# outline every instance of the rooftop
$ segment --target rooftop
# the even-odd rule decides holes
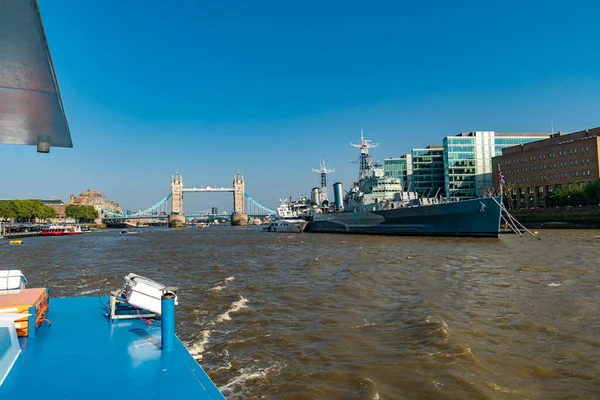
[[[534,149],[538,149],[584,140],[595,138],[600,136],[600,127],[588,129],[585,130],[566,134],[560,132],[549,135],[549,137],[536,141],[520,145],[508,147],[502,150],[502,155],[512,154],[523,151],[533,151]]]

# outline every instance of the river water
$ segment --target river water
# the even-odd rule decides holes
[[[255,227],[212,226],[204,229],[137,229],[135,235],[120,235],[118,230],[102,230],[74,237],[26,238],[22,246],[8,246],[7,240],[1,243],[0,269],[21,268],[32,286],[49,286],[52,296],[105,295],[120,286],[119,279],[131,271],[179,288],[177,334],[228,399],[600,399],[600,231],[558,230],[540,231],[541,240],[508,234],[495,239],[392,237],[352,235],[262,233]]]

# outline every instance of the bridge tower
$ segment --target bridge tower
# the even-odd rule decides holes
[[[171,214],[168,219],[169,227],[179,227],[186,226],[185,216],[183,212],[183,181],[182,177],[176,171],[176,175],[172,177],[171,188],[171,192],[172,208]]]
[[[244,205],[244,198],[245,188],[244,177],[238,172],[237,176],[234,176],[233,185],[234,190],[233,194],[234,198],[234,206],[233,213],[231,217],[231,224],[235,226],[246,226],[248,223],[248,216],[245,212]]]

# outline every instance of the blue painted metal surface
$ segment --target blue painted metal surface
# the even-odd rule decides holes
[[[174,346],[175,332],[175,296],[168,294],[164,294],[161,300],[161,346],[163,351],[172,351]]]
[[[225,399],[221,393],[179,340],[175,337],[172,351],[160,351],[161,328],[155,325],[148,327],[146,323],[138,319],[130,320],[120,320],[109,323],[98,297],[52,298],[47,318],[53,323],[49,328],[46,323],[37,329],[35,339],[20,338],[22,351],[0,389],[0,399],[28,397],[48,400],[69,398],[76,399],[108,399],[114,397],[130,399],[168,398],[173,399]],[[108,305],[108,297],[99,299]]]

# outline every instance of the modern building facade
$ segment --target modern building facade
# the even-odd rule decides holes
[[[502,154],[502,149],[512,146],[524,144],[549,138],[551,134],[541,133],[498,133],[491,131],[477,131],[466,133],[461,133],[455,136],[449,136],[443,139],[443,147],[444,163],[443,172],[445,193],[447,197],[461,199],[478,197],[494,189],[493,173],[494,171],[492,158]]]
[[[414,191],[423,196],[434,196],[438,194],[443,194],[444,188],[444,152],[442,146],[427,146],[426,148],[416,149],[412,149],[411,153],[412,163],[412,181],[410,187],[410,191]]]
[[[384,159],[384,175],[389,176],[395,177],[399,179],[402,186],[403,190],[407,191],[410,186],[412,186],[412,154],[407,154],[397,158],[388,158]]]
[[[584,185],[600,177],[599,161],[600,157],[600,127],[568,134],[556,133],[547,139],[506,148],[502,151],[501,155],[493,158],[492,163],[500,168],[505,180],[504,189],[507,199],[516,208],[524,208],[545,206],[544,198],[552,189],[556,185],[569,185],[580,184]],[[499,173],[493,173],[494,187],[499,187]]]

